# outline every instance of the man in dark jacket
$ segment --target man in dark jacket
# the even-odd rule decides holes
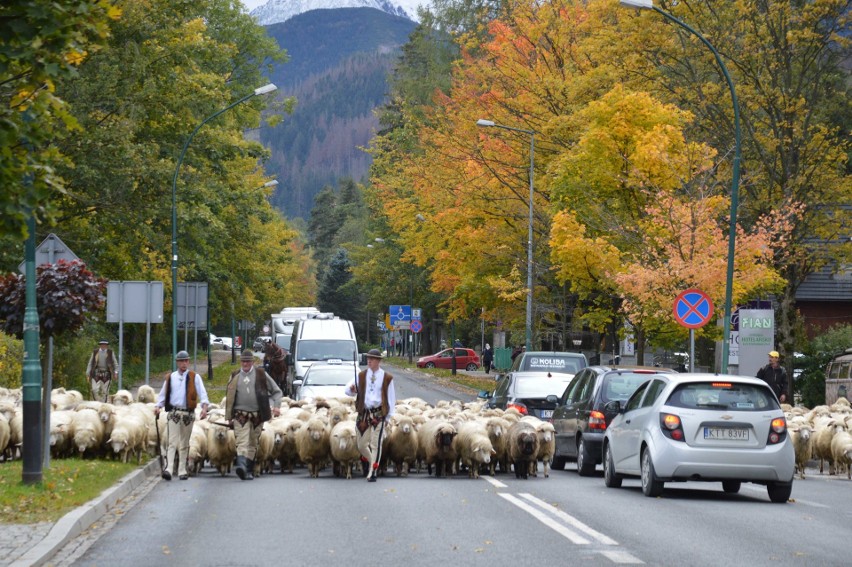
[[[771,387],[778,397],[780,402],[784,403],[787,399],[786,393],[787,385],[787,373],[784,367],[780,366],[780,354],[776,351],[772,351],[768,353],[769,363],[758,371],[756,377],[764,381]]]

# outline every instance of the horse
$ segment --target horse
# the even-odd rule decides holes
[[[273,341],[268,341],[264,347],[264,355],[265,365],[269,374],[275,382],[281,389],[285,396],[290,396],[290,390],[287,378],[288,371],[287,362],[287,354],[285,350]]]

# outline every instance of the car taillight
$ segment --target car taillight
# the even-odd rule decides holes
[[[519,412],[524,415],[528,415],[528,409],[526,405],[520,402],[509,402],[507,405],[507,409],[511,408],[515,408]]]
[[[605,416],[602,412],[598,411],[591,411],[589,419],[589,428],[592,430],[606,430],[606,420]]]
[[[776,444],[783,441],[785,439],[787,430],[785,418],[774,418],[770,425],[770,430],[768,438],[768,444]]]
[[[664,413],[660,413],[661,426],[661,430],[664,435],[672,440],[684,442],[685,440],[685,436],[681,421],[678,415]]]

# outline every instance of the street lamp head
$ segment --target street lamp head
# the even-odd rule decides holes
[[[639,9],[653,9],[653,0],[620,0],[620,5],[627,7],[631,7]]]
[[[254,95],[257,96],[263,95],[277,90],[277,86],[273,82],[258,88],[254,90]]]
[[[490,127],[495,126],[495,122],[488,120],[482,119],[480,119],[476,121],[477,126],[486,127]]]

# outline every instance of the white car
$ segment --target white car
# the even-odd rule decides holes
[[[643,493],[647,496],[660,496],[666,482],[677,481],[721,482],[724,493],[737,493],[743,481],[765,485],[771,502],[788,502],[791,493],[794,471],[794,452],[787,428],[786,419],[775,393],[760,379],[737,376],[706,374],[655,374],[636,390],[623,407],[618,401],[610,402],[618,413],[607,427],[603,445],[604,479],[607,487],[620,487],[625,476],[640,476]]]
[[[315,362],[307,370],[303,380],[295,379],[293,386],[297,389],[295,399],[310,401],[318,397],[327,398],[348,398],[344,392],[346,384],[356,376],[357,369],[351,363],[345,363],[341,360],[330,360],[326,362]]]
[[[232,339],[229,337],[219,337],[211,333],[210,335],[210,348],[220,348],[220,347],[224,350],[232,350]]]

